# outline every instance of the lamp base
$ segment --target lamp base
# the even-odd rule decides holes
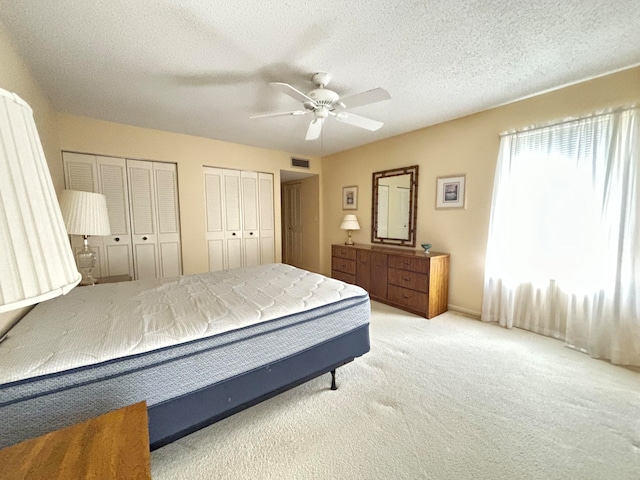
[[[345,240],[345,245],[354,245],[354,243],[351,236],[352,231],[351,230],[347,230],[348,233],[348,237],[346,241]]]
[[[84,235],[83,246],[76,252],[76,257],[78,269],[82,276],[80,283],[80,285],[93,285],[98,282],[92,275],[92,271],[96,263],[96,253],[92,250],[88,244],[88,236]]]
[[[93,285],[97,283],[98,282],[96,278],[92,276],[92,272],[83,272],[82,269],[79,269],[81,274],[82,274],[82,278],[80,282],[79,281],[79,285],[84,286]]]

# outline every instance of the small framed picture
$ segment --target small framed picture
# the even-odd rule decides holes
[[[436,194],[436,209],[459,208],[465,208],[465,199],[466,187],[465,189],[466,174],[456,175],[451,176],[437,177]]]
[[[358,201],[358,186],[347,186],[342,189],[343,193],[342,194],[342,210],[356,210]]]

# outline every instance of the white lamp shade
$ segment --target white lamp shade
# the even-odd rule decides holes
[[[90,192],[69,190],[64,190],[60,199],[60,206],[68,234],[77,235],[103,236],[110,234],[110,227],[106,199],[105,195]]]
[[[0,312],[5,312],[40,302],[68,292],[80,281],[81,277],[76,266],[34,120],[31,108],[17,95],[0,88]]]
[[[340,226],[340,229],[345,230],[359,230],[360,228],[357,218],[354,214],[346,214],[344,217]]]

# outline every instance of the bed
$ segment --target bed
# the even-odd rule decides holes
[[[13,327],[0,347],[0,448],[4,447],[142,400],[148,402],[150,446],[154,449],[317,376],[331,372],[335,389],[335,369],[369,351],[369,296],[359,287],[280,263],[255,267],[162,279],[99,285],[77,288],[65,296],[39,304]]]

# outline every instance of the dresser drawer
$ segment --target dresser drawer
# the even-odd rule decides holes
[[[388,290],[388,297],[390,301],[421,311],[427,312],[428,300],[428,296],[427,294],[404,288],[393,285],[389,285]]]
[[[403,256],[389,255],[389,267],[399,269],[425,273],[428,271],[429,265],[429,258],[419,258],[415,257]]]
[[[337,246],[338,245],[332,245],[332,257],[338,257],[351,260],[356,260],[357,250],[353,248]]]
[[[356,279],[355,275],[351,275],[343,272],[332,270],[332,278],[339,280],[340,280],[347,283],[354,284],[356,283]]]
[[[410,271],[397,269],[393,268],[389,268],[389,283],[395,285],[421,292],[427,293],[428,285],[428,275],[423,273],[418,273]]]
[[[349,274],[355,277],[356,271],[356,259],[351,260],[337,257],[332,257],[332,270],[341,272]]]

